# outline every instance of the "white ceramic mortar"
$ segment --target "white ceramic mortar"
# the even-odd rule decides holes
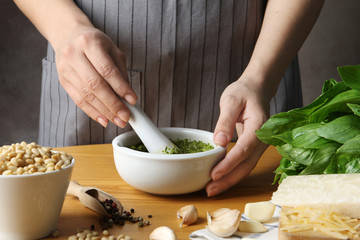
[[[164,133],[169,139],[185,139],[198,140],[212,144],[215,148],[211,150],[197,153],[181,154],[159,154],[140,152],[127,147],[140,142],[139,137],[133,131],[122,134],[112,140],[114,158],[115,164],[120,177],[130,185],[140,190],[155,194],[185,194],[203,189],[210,180],[210,173],[212,169],[220,160],[224,158],[226,151],[225,147],[217,146],[213,143],[213,133],[201,130],[185,128],[160,128],[160,131]]]

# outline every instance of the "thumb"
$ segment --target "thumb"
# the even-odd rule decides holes
[[[225,146],[231,141],[235,128],[235,126],[239,118],[242,108],[242,104],[238,102],[235,105],[233,97],[232,100],[226,97],[220,102],[220,115],[214,131],[214,142],[216,145]]]

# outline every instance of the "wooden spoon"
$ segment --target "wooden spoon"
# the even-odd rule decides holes
[[[109,215],[104,207],[100,202],[101,201],[105,201],[105,199],[113,200],[116,204],[118,209],[119,209],[119,213],[122,213],[123,209],[123,208],[120,202],[113,196],[99,189],[92,187],[83,187],[78,183],[74,180],[71,180],[68,188],[67,193],[68,194],[72,196],[78,197],[80,201],[82,204],[90,209],[94,210],[94,211],[103,215]]]
[[[170,139],[163,134],[153,123],[148,117],[143,110],[136,106],[130,104],[125,101],[123,101],[128,108],[131,114],[129,121],[129,123],[139,137],[142,142],[150,153],[162,153],[166,148],[171,149],[177,148],[177,146],[172,143]]]

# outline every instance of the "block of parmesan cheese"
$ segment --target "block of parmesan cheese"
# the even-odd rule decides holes
[[[284,179],[272,196],[272,202],[277,205],[282,206],[291,207],[306,206],[314,208],[327,209],[348,216],[355,218],[360,218],[360,173],[354,173],[352,174],[338,174],[316,175],[307,175],[289,176]]]

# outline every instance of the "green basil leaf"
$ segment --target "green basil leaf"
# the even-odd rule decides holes
[[[326,168],[330,165],[331,161],[337,150],[341,145],[336,143],[326,144],[323,148],[317,150],[314,154],[312,163],[305,168],[300,174],[300,175],[321,174],[325,171]]]
[[[334,174],[338,173],[338,169],[337,160],[334,156],[335,156],[334,154],[333,158],[332,158],[330,163],[324,171],[323,173],[326,174]]]
[[[322,93],[325,93],[326,92],[333,87],[338,83],[335,79],[329,79],[328,81],[327,79],[323,85],[322,89]]]
[[[322,122],[327,119],[328,115],[335,112],[342,113],[346,113],[351,112],[351,109],[346,105],[349,103],[360,104],[360,92],[356,90],[349,90],[339,94],[336,96],[325,105],[321,108],[312,113],[310,116],[309,122],[312,123],[318,123]]]
[[[337,151],[334,157],[334,159],[337,165],[337,172],[340,173],[346,173],[347,170],[348,172],[348,164],[355,160],[359,159],[360,157],[360,134],[356,136],[345,142]]]
[[[283,133],[275,136],[274,137],[279,139],[295,147],[304,148],[312,148],[317,149],[321,148],[326,144],[333,141],[331,141],[318,135],[316,131],[324,125],[320,123],[316,123],[314,124],[308,124]]]
[[[284,179],[289,175],[298,175],[305,167],[305,166],[295,162],[293,162],[283,157],[280,162],[280,164],[278,168],[274,171],[275,175],[273,183],[274,185],[276,182],[281,183],[283,179]]]
[[[285,172],[281,174],[279,178],[278,183],[281,184],[281,182],[289,175],[285,173]]]
[[[295,111],[302,112],[308,114],[310,114],[327,104],[330,101],[337,95],[350,89],[346,84],[345,82],[339,82],[322,94],[311,103],[308,105],[301,108],[295,109],[289,111]]]
[[[278,151],[282,156],[283,157],[291,161],[299,163],[299,164],[307,166],[311,164],[313,155],[314,155],[315,150],[311,149],[299,148],[291,146],[293,145],[288,144],[284,144],[284,145],[276,147]]]
[[[291,110],[287,112],[274,115],[267,121],[263,124],[262,128],[256,131],[257,137],[265,143],[276,146],[278,151],[283,157],[280,166],[276,169],[274,182],[278,181],[280,182],[289,175],[304,174],[324,174],[348,172],[360,172],[360,65],[355,66],[345,66],[337,69],[343,81],[338,82],[334,79],[330,79],[324,82],[322,94],[310,104],[304,107]]]
[[[345,169],[345,173],[360,173],[360,157],[352,159],[348,164],[347,162]]]
[[[359,90],[360,92],[360,65],[351,65],[347,66],[343,66],[338,68],[338,71],[341,78],[347,85],[353,89]]]
[[[287,176],[292,175],[299,175],[300,173],[306,166],[293,161],[287,159],[283,157],[280,162],[280,163],[279,167],[274,171],[275,175],[273,184],[275,184],[277,182],[280,184]]]
[[[320,136],[340,143],[344,143],[350,139],[360,134],[360,117],[353,115],[347,115],[340,117],[324,125],[316,130],[316,133]]]
[[[308,115],[302,113],[292,112],[285,112],[274,115],[267,120],[259,130],[256,130],[256,134],[259,139],[263,142],[267,144],[273,145],[275,146],[284,144],[284,142],[274,137],[274,136],[302,125],[308,123]]]
[[[349,103],[347,104],[350,109],[352,110],[355,115],[360,116],[360,106],[359,104],[355,104]]]

